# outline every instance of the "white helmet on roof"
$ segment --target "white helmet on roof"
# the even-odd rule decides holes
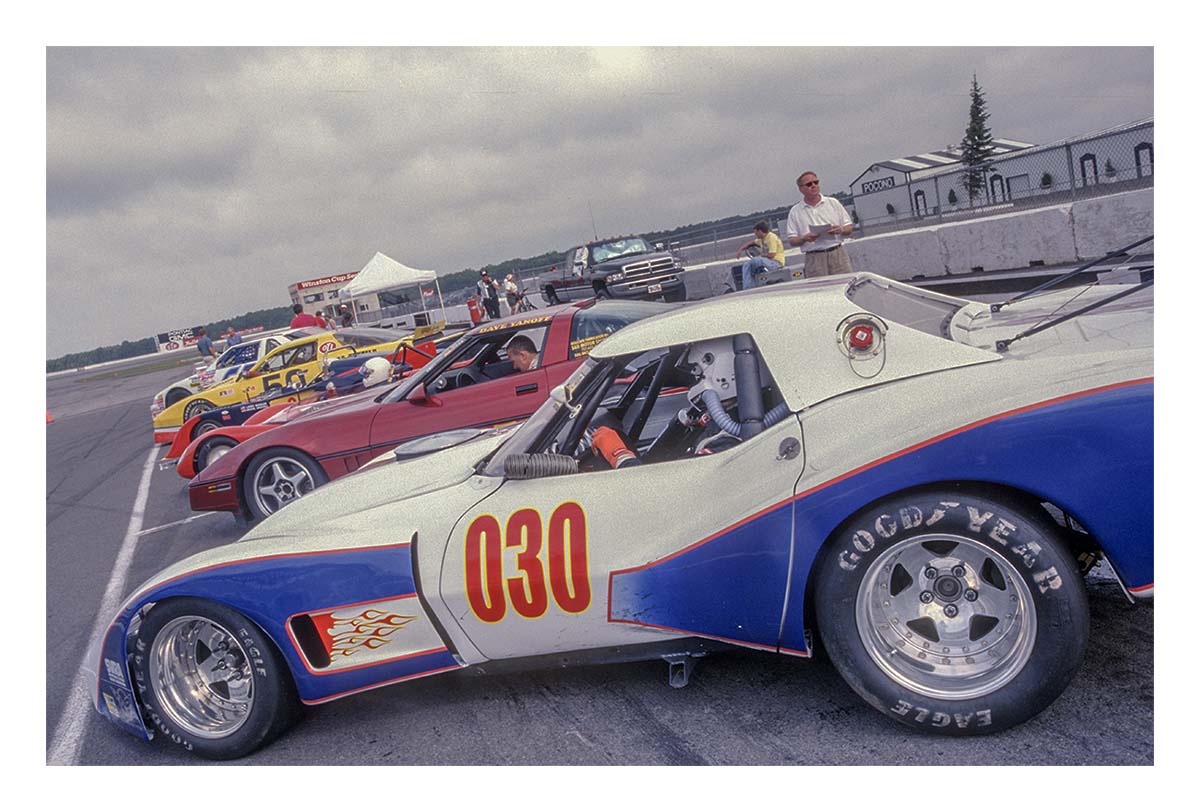
[[[370,387],[387,382],[390,376],[392,369],[392,364],[385,359],[380,357],[369,358],[360,368],[360,371],[363,375],[363,382],[365,387]]]

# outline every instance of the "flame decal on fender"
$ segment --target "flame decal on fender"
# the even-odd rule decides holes
[[[402,615],[369,608],[355,615],[337,611],[311,615],[312,620],[332,661],[344,660],[361,651],[371,651],[388,644],[392,635],[413,621],[416,616]]]

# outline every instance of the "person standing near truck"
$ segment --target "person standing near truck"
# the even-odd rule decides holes
[[[496,319],[500,318],[498,285],[490,276],[487,271],[481,271],[477,287],[482,302],[490,319]]]
[[[792,246],[799,246],[805,255],[804,274],[805,278],[852,272],[851,266],[842,242],[853,230],[851,218],[838,200],[821,194],[819,180],[815,172],[806,171],[797,178],[797,185],[804,199],[790,209],[786,230],[787,242]]]
[[[755,238],[742,245],[735,254],[735,258],[755,244],[760,250],[760,256],[750,257],[741,267],[743,290],[757,286],[757,277],[769,271],[782,268],[784,264],[784,247],[779,237],[770,231],[769,224],[764,220],[755,224],[754,228]]]

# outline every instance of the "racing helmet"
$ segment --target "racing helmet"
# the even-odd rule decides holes
[[[363,376],[363,386],[368,388],[388,381],[392,368],[392,364],[385,359],[380,357],[369,358],[362,366],[358,369]]]

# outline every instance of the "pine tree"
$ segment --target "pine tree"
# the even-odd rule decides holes
[[[962,176],[962,184],[973,206],[977,197],[982,197],[986,187],[986,176],[991,164],[989,159],[994,149],[991,132],[986,123],[989,117],[983,92],[978,83],[976,75],[973,74],[972,82],[969,121],[960,145],[962,156],[962,162],[966,168]]]

